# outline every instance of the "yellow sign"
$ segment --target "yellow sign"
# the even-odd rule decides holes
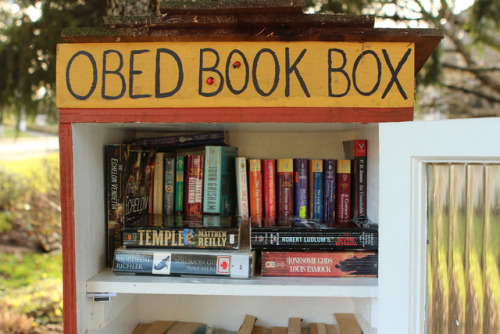
[[[414,107],[414,61],[415,49],[413,43],[385,43],[381,42],[363,43],[339,42],[156,42],[152,43],[130,43],[62,44],[58,46],[57,65],[57,104],[59,108],[127,108],[238,107],[349,107],[382,108]]]

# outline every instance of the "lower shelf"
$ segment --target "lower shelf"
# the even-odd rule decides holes
[[[120,275],[115,274],[110,270],[105,270],[87,281],[86,288],[87,293],[149,294],[194,295],[248,296],[277,296],[300,297],[329,297],[378,298],[378,279],[369,277],[330,278],[292,277],[258,277],[248,280],[202,277],[178,277],[156,276]]]

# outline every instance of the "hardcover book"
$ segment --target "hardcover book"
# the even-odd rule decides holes
[[[204,155],[194,154],[190,154],[185,157],[185,184],[184,189],[185,193],[184,204],[184,214],[190,216],[202,216],[203,194],[203,185],[204,163]]]
[[[164,157],[164,183],[163,206],[163,213],[169,215],[174,214],[175,210],[175,184],[176,180],[175,176],[176,164],[176,157]]]
[[[294,159],[294,216],[301,218],[308,218],[309,208],[308,202],[309,198],[309,184],[308,159]]]
[[[250,238],[251,249],[260,250],[323,250],[336,251],[359,250],[372,250],[374,251],[378,249],[378,226],[374,224],[364,223],[365,224],[353,223],[338,223],[334,221],[327,222],[320,220],[294,218],[284,219],[277,219],[276,226],[251,227]]]
[[[216,131],[214,132],[183,134],[158,137],[143,138],[132,141],[134,145],[149,146],[155,147],[161,151],[165,149],[171,150],[176,149],[185,148],[208,145],[228,145],[228,133],[221,131]]]
[[[318,277],[376,277],[378,274],[378,256],[377,252],[353,252],[349,251],[343,252],[278,252],[262,251],[261,270],[262,276],[273,276]]]
[[[177,276],[184,275],[192,275],[215,276],[229,278],[240,278],[245,279],[252,278],[254,271],[254,252],[249,250],[206,250],[184,249],[169,249],[151,248],[147,249],[133,248],[120,248],[115,253],[113,268],[114,273],[124,273]]]
[[[153,192],[153,209],[152,214],[163,214],[163,206],[164,184],[164,152],[157,152],[155,156],[154,167],[154,171],[155,171],[154,175]]]
[[[249,171],[248,180],[249,189],[250,209],[251,222],[252,226],[260,226],[263,216],[263,204],[262,200],[263,194],[262,182],[261,161],[260,159],[249,159],[248,162]]]
[[[293,189],[293,159],[277,159],[277,206],[278,208],[277,213],[278,217],[292,217],[294,212],[293,207],[293,198],[294,194]]]
[[[236,178],[237,200],[238,215],[244,220],[248,222],[249,216],[249,204],[248,195],[247,172],[247,165],[246,158],[242,157],[237,157],[235,160]]]
[[[275,181],[276,177],[275,159],[263,159],[262,162],[263,184],[264,215],[267,221],[272,221],[276,216],[276,185]]]
[[[351,205],[351,160],[337,160],[337,189],[336,200],[337,204],[336,209],[336,220],[339,222],[349,222],[351,218],[351,213],[350,209]]]
[[[353,218],[366,217],[367,213],[366,211],[367,201],[367,140],[363,139],[359,140],[343,141],[345,158],[351,160],[351,170],[352,174],[351,187],[352,200],[351,207],[351,217]]]
[[[235,165],[235,158],[238,153],[238,148],[226,146],[206,146],[205,150],[203,200],[203,213],[214,213],[226,216],[230,216],[235,215],[236,209],[236,188]]]
[[[195,216],[169,215],[143,215],[134,220],[127,223],[123,229],[123,246],[130,247],[184,248],[236,249],[239,249],[242,231],[245,225],[241,223],[240,217],[228,217],[215,215]]]
[[[332,159],[326,159],[323,161],[324,185],[323,208],[323,220],[335,220],[335,214],[336,204],[335,200],[336,188],[336,172],[337,168],[336,164],[336,160]]]
[[[122,238],[123,226],[130,220],[138,216],[149,212],[151,191],[154,174],[154,158],[155,154],[154,150],[144,150],[139,147],[123,144],[105,145],[106,200],[107,212],[107,257],[106,259],[108,267],[112,265],[114,250],[122,246]]]
[[[184,209],[184,185],[185,161],[184,156],[178,155],[176,158],[175,182],[175,213],[183,213]]]
[[[310,213],[309,218],[314,219],[323,219],[323,160],[309,160],[310,165],[309,168],[309,193]]]

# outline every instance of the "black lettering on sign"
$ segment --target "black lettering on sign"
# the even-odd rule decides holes
[[[395,70],[394,69],[390,60],[387,52],[386,49],[382,49],[382,51],[384,55],[385,60],[388,66],[391,73],[391,79],[384,92],[382,96],[382,99],[384,99],[392,87],[393,83],[395,83],[398,89],[402,96],[406,101],[407,97],[407,96],[399,81],[397,77],[402,67],[407,60],[411,52],[411,49],[408,49],[398,64]]]
[[[150,52],[150,50],[144,49],[142,50],[132,50],[130,56],[130,60],[129,81],[129,96],[131,99],[135,99],[151,97],[151,95],[149,94],[141,94],[137,95],[133,93],[134,83],[134,76],[137,75],[144,73],[140,70],[135,70],[134,67],[134,63],[135,55],[137,55],[145,53]]]
[[[347,58],[345,52],[340,49],[335,48],[328,50],[328,68],[329,72],[328,79],[328,91],[330,97],[342,97],[348,94],[350,87],[351,83],[350,79],[348,75],[345,71],[344,68],[347,62]],[[333,93],[332,77],[332,73],[339,73],[343,74],[347,81],[347,87],[345,92],[337,94]],[[343,58],[343,62],[341,66],[337,68],[332,68],[332,53],[334,52],[339,53]]]
[[[245,56],[240,50],[234,49],[229,54],[226,63],[225,73],[226,73],[227,86],[228,88],[233,94],[238,95],[242,93],[247,88],[249,80],[249,71],[250,71],[248,62]],[[241,58],[244,64],[245,70],[245,80],[242,88],[238,90],[234,88],[230,79],[230,69],[232,66],[232,58],[234,54],[238,54]]]
[[[179,91],[183,83],[184,76],[182,62],[178,55],[172,50],[163,48],[157,49],[156,57],[155,80],[155,98],[164,98],[172,96]],[[160,87],[161,69],[160,62],[162,53],[168,54],[173,57],[177,64],[178,70],[177,84],[175,88],[169,92],[160,92]]]
[[[224,79],[221,73],[216,69],[219,64],[219,59],[220,61],[219,55],[216,50],[209,48],[200,49],[200,53],[199,76],[199,95],[203,96],[208,97],[214,96],[220,93],[223,88],[224,83]],[[203,92],[202,88],[203,86],[203,73],[206,71],[215,73],[219,77],[218,88],[213,92]],[[204,52],[209,52],[214,54],[216,58],[215,64],[210,67],[204,67]],[[214,81],[217,82],[217,80]]]
[[[266,97],[272,94],[276,89],[279,82],[279,78],[280,70],[279,62],[275,52],[268,48],[264,48],[259,51],[254,58],[253,67],[252,77],[254,86],[258,94]],[[273,58],[275,64],[274,68],[275,70],[273,86],[271,88],[267,93],[262,90],[259,85],[257,77],[257,67],[260,57],[264,53],[269,53]]]
[[[88,52],[84,51],[79,51],[72,56],[69,61],[66,68],[66,83],[69,93],[74,97],[79,100],[85,100],[89,98],[93,93],[96,87],[97,81],[97,67],[96,62],[92,55]],[[70,78],[70,72],[71,66],[74,60],[81,55],[88,57],[90,61],[92,66],[92,70],[93,78],[89,91],[86,95],[79,95],[74,92],[71,85]]]
[[[102,84],[101,95],[103,99],[110,100],[115,100],[121,98],[124,94],[126,90],[126,82],[124,77],[121,72],[123,65],[123,56],[119,51],[115,50],[107,50],[103,52],[103,65],[102,80]],[[116,96],[106,95],[106,77],[111,74],[115,75],[120,78],[122,84],[122,88],[120,93]],[[107,70],[107,64],[108,54],[114,53],[118,56],[119,60],[119,64],[116,70]]]
[[[371,50],[366,50],[359,55],[355,61],[353,68],[352,79],[353,77],[353,84],[355,88],[361,95],[365,96],[369,96],[373,94],[378,88],[380,84],[381,74],[381,64],[380,60],[375,52]],[[370,91],[366,92],[361,91],[358,86],[357,83],[356,73],[359,63],[365,55],[372,55],[375,59],[377,63],[377,70],[378,72],[377,77],[377,81],[373,88]]]
[[[285,73],[286,75],[286,79],[285,96],[288,97],[290,96],[290,75],[293,71],[294,72],[297,78],[302,89],[307,97],[310,97],[310,95],[307,88],[305,83],[297,67],[298,63],[300,62],[307,51],[306,49],[303,49],[294,63],[290,66],[289,51],[289,50],[288,46],[285,50],[286,56],[286,69]]]

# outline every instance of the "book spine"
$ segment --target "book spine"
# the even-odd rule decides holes
[[[378,250],[378,231],[332,231],[320,230],[322,231],[278,232],[273,231],[261,232],[252,231],[250,238],[252,249],[260,250],[264,249],[285,250],[297,250],[320,249],[335,251],[356,250]]]
[[[188,155],[185,157],[186,161],[185,166],[186,170],[186,174],[184,214],[190,216],[202,216],[203,192],[203,183],[204,161],[204,155]]]
[[[253,259],[254,255],[252,252],[244,253],[234,253],[211,251],[204,253],[181,253],[173,251],[161,250],[155,250],[150,252],[146,252],[138,250],[127,250],[123,249],[116,252],[113,267],[113,271],[117,273],[129,273],[159,275],[192,275],[223,276],[229,278],[251,278],[253,275]]]
[[[184,156],[177,156],[176,159],[175,183],[175,213],[182,213],[184,209],[184,177],[185,169]]]
[[[335,213],[336,205],[335,200],[336,186],[336,172],[337,168],[336,164],[336,160],[331,159],[327,159],[323,161],[324,184],[323,209],[323,219],[326,221],[330,221],[335,219]]]
[[[199,248],[222,249],[239,249],[239,228],[170,228],[166,229],[154,228],[141,228],[125,227],[123,233],[124,242],[122,246],[131,247],[141,247],[174,248]]]
[[[164,153],[159,152],[155,154],[154,171],[154,180],[153,189],[154,187],[153,196],[153,214],[163,214],[163,205],[164,183]]]
[[[246,158],[242,157],[236,157],[235,160],[236,178],[237,200],[238,215],[242,217],[243,221],[248,221],[249,217],[249,207],[248,192],[247,175],[247,171]]]
[[[351,160],[337,160],[337,193],[336,198],[337,202],[336,215],[336,222],[348,222],[351,218],[350,210],[351,202]]]
[[[122,230],[124,219],[125,205],[124,201],[125,197],[125,185],[126,179],[125,175],[124,145],[108,145],[106,148],[106,161],[105,165],[106,171],[107,207],[107,265],[109,268],[112,264],[114,251],[122,245]]]
[[[251,222],[252,226],[260,226],[263,216],[263,204],[262,200],[263,194],[262,182],[261,159],[249,159],[248,163],[249,171],[248,183],[249,187],[250,209]]]
[[[189,134],[169,136],[164,137],[144,138],[134,141],[134,145],[150,146],[154,146],[158,148],[173,148],[177,149],[197,146],[216,145],[225,145],[227,140],[227,134],[221,131],[220,132],[216,132],[193,134]]]
[[[351,159],[351,165],[352,178],[351,183],[351,191],[352,197],[351,214],[351,218],[366,217],[367,213],[366,211],[367,199],[367,140],[363,139],[356,140],[352,140],[343,142],[346,159]]]
[[[310,160],[309,172],[310,174],[309,178],[310,186],[310,219],[323,219],[323,160]]]
[[[203,213],[219,213],[220,209],[220,200],[219,196],[221,189],[221,154],[221,147],[215,146],[207,146],[205,149],[205,163],[203,195]]]
[[[169,215],[174,214],[175,204],[175,177],[176,159],[172,157],[166,157],[164,160],[164,192],[163,213]]]
[[[308,218],[309,208],[308,202],[309,196],[309,190],[308,177],[309,179],[308,165],[309,163],[307,159],[294,159],[294,214],[295,216],[303,219]]]
[[[262,161],[263,177],[263,183],[264,205],[264,214],[266,221],[271,222],[276,218],[276,184],[275,182],[276,178],[276,174],[275,159],[265,159]]]
[[[222,147],[222,155],[221,178],[221,186],[219,195],[220,199],[220,207],[219,214],[223,216],[234,216],[236,213],[236,183],[235,162],[235,158],[238,154],[238,149],[235,147]]]
[[[278,208],[278,217],[293,217],[293,195],[294,197],[293,188],[293,159],[277,159],[277,186],[278,200],[277,204]]]
[[[359,276],[376,277],[378,274],[378,254],[375,252],[262,252],[262,276],[285,276],[308,277],[355,277]]]

